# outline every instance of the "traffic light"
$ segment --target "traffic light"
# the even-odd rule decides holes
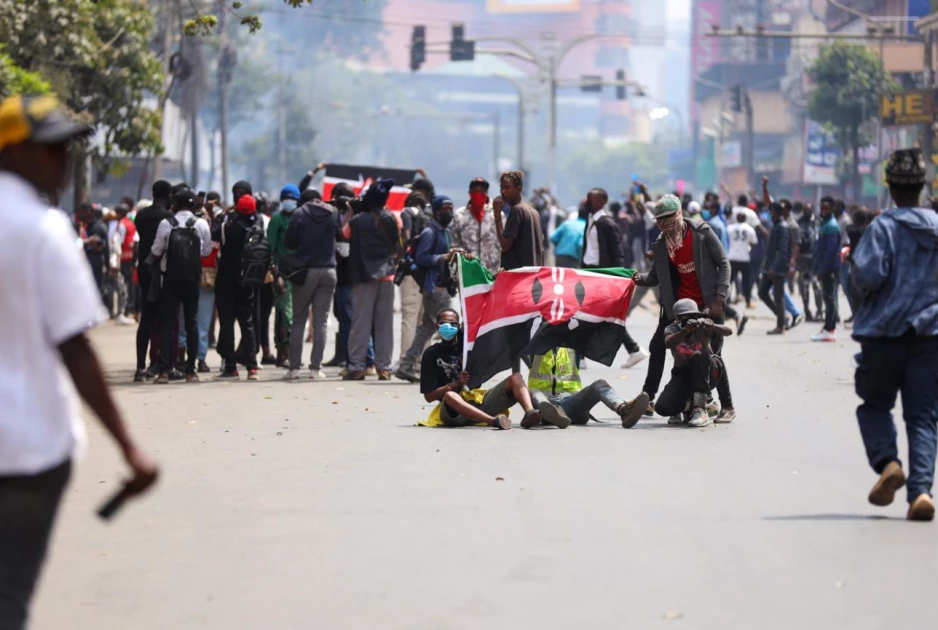
[[[737,113],[742,112],[742,85],[735,85],[731,90],[731,107],[732,111]]]
[[[616,96],[617,100],[628,100],[628,88],[626,84],[626,73],[624,69],[621,69],[616,71]]]
[[[426,27],[422,25],[418,25],[413,28],[412,36],[410,69],[416,73],[425,61],[426,55]]]
[[[475,42],[465,40],[465,28],[462,23],[452,24],[452,39],[450,43],[450,57],[451,61],[474,61],[474,56]]]

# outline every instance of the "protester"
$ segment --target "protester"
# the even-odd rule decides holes
[[[818,241],[813,263],[813,270],[821,284],[824,301],[825,319],[822,331],[811,338],[814,342],[831,342],[836,341],[836,325],[839,316],[838,297],[838,282],[841,265],[840,251],[841,247],[841,235],[840,228],[834,215],[834,201],[830,197],[826,197],[821,200],[821,223]]]
[[[107,307],[105,296],[105,277],[109,252],[108,230],[101,219],[99,210],[95,208],[93,204],[85,202],[76,207],[75,215],[79,235],[82,240],[87,262],[94,278],[102,303]]]
[[[571,212],[568,219],[562,223],[550,238],[555,247],[556,267],[579,268],[582,260],[588,213],[584,210],[582,218],[578,211]]]
[[[420,286],[414,278],[413,273],[407,273],[400,282],[401,320],[401,333],[399,357],[401,361],[412,344],[418,323],[422,318],[422,314]],[[414,243],[419,233],[414,232],[414,225],[422,222],[421,216],[428,203],[420,192],[413,191],[405,198],[404,208],[401,214],[402,224],[402,241],[407,245],[407,249],[414,250]]]
[[[442,341],[427,348],[423,355],[420,382],[420,391],[427,403],[439,402],[437,413],[444,426],[459,427],[477,423],[503,430],[511,429],[512,424],[507,415],[508,410],[516,404],[520,405],[525,414],[523,423],[535,425],[543,420],[541,412],[534,408],[530,394],[520,373],[515,373],[487,391],[469,391],[470,374],[463,370],[459,315],[452,309],[446,309],[437,314],[436,319]]]
[[[469,184],[469,204],[456,210],[450,230],[452,237],[452,246],[461,249],[477,258],[490,273],[495,274],[500,270],[502,253],[499,242],[496,222],[488,194],[490,186],[488,181],[481,177],[475,177]]]
[[[735,420],[736,416],[732,401],[725,364],[712,345],[714,339],[732,335],[731,328],[716,323],[699,310],[693,299],[683,298],[674,303],[673,312],[676,320],[665,329],[665,346],[671,350],[674,361],[670,382],[666,385],[655,407],[658,414],[669,417],[669,425],[685,424],[692,427],[705,427],[713,422],[706,408],[709,395],[713,388],[717,388],[722,408],[715,421],[719,423],[728,423]]]
[[[708,224],[704,222],[685,221],[681,213],[680,201],[674,195],[665,195],[655,206],[654,217],[662,233],[653,246],[653,262],[650,272],[635,275],[634,280],[638,286],[659,287],[659,299],[661,310],[658,326],[650,344],[649,368],[643,390],[650,398],[649,411],[653,411],[653,402],[663,376],[665,359],[665,328],[676,319],[673,310],[675,302],[681,299],[690,299],[714,321],[720,323],[723,319],[724,304],[729,285],[730,267],[725,250]],[[719,355],[722,346],[722,337],[713,339],[713,351]]]
[[[283,276],[280,266],[281,259],[284,255],[294,253],[285,244],[284,238],[289,224],[296,210],[301,197],[300,188],[292,184],[287,184],[281,191],[280,196],[281,206],[280,211],[271,219],[267,234],[274,264]],[[290,279],[284,278],[285,285],[283,291],[275,300],[275,317],[274,338],[277,351],[277,365],[282,367],[289,362],[289,355],[293,322],[293,287]]]
[[[400,245],[400,221],[385,208],[394,180],[383,179],[373,183],[361,200],[361,212],[352,217],[342,230],[342,235],[350,241],[349,265],[352,300],[352,322],[348,347],[348,372],[343,378],[347,380],[364,380],[366,375],[366,355],[370,337],[374,334],[375,364],[380,380],[391,380],[390,368],[393,343],[394,271],[395,267],[394,258]]]
[[[132,210],[132,205],[123,201],[115,207],[114,213],[117,218],[117,227],[116,232],[118,247],[115,251],[119,260],[119,272],[122,286],[118,311],[115,321],[121,325],[129,325],[134,323],[132,316],[139,311],[136,302],[137,295],[134,285],[134,273],[137,249],[139,239],[134,223],[128,216]]]
[[[823,300],[820,285],[814,271],[814,256],[818,241],[820,225],[811,203],[806,203],[798,223],[800,237],[798,262],[799,290],[804,308],[804,314],[806,321],[811,322],[823,320]],[[812,290],[815,300],[816,314],[812,313],[810,306],[810,301]]]
[[[279,258],[280,271],[291,280],[293,295],[292,331],[290,336],[289,369],[285,380],[299,380],[306,321],[311,306],[312,312],[313,341],[309,361],[309,379],[314,380],[327,378],[321,370],[327,335],[328,314],[337,287],[336,258],[336,237],[342,227],[343,218],[333,206],[319,200],[310,200],[292,213],[284,238],[284,245],[289,252]]]
[[[275,301],[274,290],[274,275],[270,272],[264,276],[262,283],[257,288],[257,311],[255,320],[257,344],[254,350],[255,354],[260,350],[261,356],[260,365],[275,365],[277,361],[270,348],[270,321],[274,308]],[[262,221],[263,233],[266,238],[275,204],[271,202],[267,193],[263,192],[255,193],[256,210],[258,218]]]
[[[872,217],[868,210],[860,208],[853,213],[852,224],[847,229],[848,245],[844,256],[840,279],[840,283],[851,309],[851,317],[845,320],[845,324],[852,324],[856,311],[861,303],[861,298],[854,289],[851,282],[851,275],[853,260],[853,253],[856,249],[864,233],[871,223]]]
[[[262,221],[256,216],[256,202],[250,193],[251,189],[249,182],[241,181],[235,184],[232,191],[237,200],[234,212],[230,212],[223,221],[216,223],[212,231],[213,240],[220,243],[218,266],[215,289],[215,299],[220,325],[218,344],[218,351],[223,360],[222,371],[216,378],[230,380],[239,380],[238,362],[242,362],[248,370],[248,380],[258,381],[255,347],[254,319],[256,311],[256,286],[245,286],[243,274],[245,246],[252,234],[263,233]],[[239,326],[244,355],[237,356],[234,340],[234,326],[236,319]]]
[[[532,266],[539,267],[544,265],[544,249],[543,236],[538,212],[522,199],[524,173],[518,171],[509,171],[502,174],[500,181],[501,195],[494,200],[493,209],[498,238],[502,252],[501,267],[506,270]],[[509,209],[507,221],[503,224],[502,213],[506,203]]]
[[[795,304],[789,291],[792,286],[798,262],[800,241],[800,230],[797,223],[792,216],[792,204],[788,199],[783,199],[779,202],[782,208],[782,220],[790,231],[791,253],[784,289],[784,308],[791,317],[791,321],[786,320],[786,329],[790,329],[799,325],[803,319],[802,314]]]
[[[157,375],[147,371],[146,361],[148,345],[152,345],[154,352],[153,363],[158,362],[159,334],[160,325],[159,321],[160,303],[151,293],[159,294],[160,279],[158,266],[155,270],[150,256],[159,226],[163,220],[170,218],[172,214],[168,209],[171,204],[170,196],[172,191],[171,183],[160,179],[152,185],[152,205],[138,212],[135,223],[140,239],[138,250],[138,276],[141,292],[141,315],[136,337],[136,349],[137,367],[134,378],[134,382],[143,382]],[[154,364],[153,369],[158,370],[159,366]]]
[[[582,268],[587,269],[624,267],[625,263],[619,230],[613,218],[607,213],[605,208],[608,201],[608,195],[604,189],[596,188],[588,193],[586,203],[590,215],[587,225],[583,251]],[[628,369],[649,358],[648,352],[641,348],[624,328],[624,344],[629,355],[622,367]]]
[[[591,409],[601,402],[620,417],[623,428],[632,428],[639,420],[649,404],[648,394],[642,393],[631,401],[626,401],[619,396],[606,380],[598,379],[583,390],[576,353],[566,348],[557,348],[544,355],[535,355],[529,374],[528,385],[535,407],[540,411],[545,423],[564,428],[570,424],[583,425],[589,423]],[[532,428],[523,422],[521,428]]]
[[[766,332],[770,335],[780,335],[785,333],[786,323],[784,300],[784,287],[790,263],[792,246],[791,241],[791,232],[787,224],[782,218],[782,209],[780,204],[773,202],[770,207],[773,225],[769,238],[759,288],[759,297],[776,316],[776,327]]]
[[[196,371],[199,335],[196,317],[199,304],[202,279],[202,257],[210,255],[213,248],[211,231],[204,219],[196,216],[196,197],[192,190],[187,189],[179,192],[175,197],[173,207],[174,215],[160,223],[151,251],[154,257],[161,258],[162,284],[160,302],[161,339],[160,370],[154,384],[169,384],[169,374],[173,367],[173,354],[176,338],[174,334],[177,318],[177,310],[181,304],[187,343],[185,374],[187,383],[194,383],[199,381]]]
[[[753,272],[750,260],[751,249],[759,242],[755,229],[746,223],[746,214],[740,213],[736,215],[736,222],[729,226],[728,233],[730,244],[727,256],[731,266],[731,277],[737,288],[737,296],[743,295],[747,309],[753,303],[751,294],[752,282],[751,276]]]
[[[76,391],[117,443],[133,475],[124,488],[128,496],[140,494],[155,483],[158,468],[132,439],[109,391],[103,371],[85,332],[104,318],[101,299],[86,260],[76,245],[75,234],[64,214],[50,207],[39,195],[55,197],[64,186],[72,166],[68,144],[74,138],[91,136],[92,128],[72,122],[53,96],[13,96],[0,103],[0,193],[6,242],[0,253],[0,262],[7,272],[0,286],[0,369],[5,383],[0,389],[0,614],[0,628],[19,630],[27,626],[31,600],[43,565],[57,512],[71,473],[73,459],[81,452],[85,434]],[[25,261],[41,262],[24,268]]]
[[[886,179],[896,207],[885,211],[872,223],[852,253],[852,282],[863,298],[855,315],[853,336],[861,345],[856,374],[856,393],[863,401],[856,411],[870,467],[881,476],[869,493],[869,501],[876,506],[891,505],[895,492],[907,484],[908,520],[932,521],[935,513],[932,492],[938,443],[938,390],[935,386],[935,375],[938,371],[938,287],[934,276],[938,263],[938,217],[933,210],[921,207],[920,199],[926,180],[925,160],[920,149],[894,151],[886,165]],[[906,480],[898,452],[892,410],[899,392],[908,436],[909,474]]]

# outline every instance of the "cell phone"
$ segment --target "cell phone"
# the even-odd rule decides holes
[[[98,509],[97,514],[102,520],[108,521],[112,519],[123,506],[130,495],[126,485],[122,485],[120,489],[115,493]]]

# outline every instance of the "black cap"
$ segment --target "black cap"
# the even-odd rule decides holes
[[[195,208],[196,204],[196,194],[191,189],[187,188],[176,193],[174,200],[174,206],[176,210],[191,210]]]
[[[479,185],[483,186],[486,191],[488,191],[490,187],[490,183],[486,179],[482,177],[475,177],[470,181],[469,188],[471,189],[474,185]]]
[[[244,180],[238,180],[232,187],[232,192],[238,189],[242,190],[243,194],[253,195],[253,189],[251,185],[248,181]]]

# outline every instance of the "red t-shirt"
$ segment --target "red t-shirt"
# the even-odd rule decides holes
[[[696,273],[694,258],[692,229],[687,226],[683,245],[670,259],[677,269],[680,277],[677,293],[677,299],[691,298],[698,306],[704,307],[702,291]]]

